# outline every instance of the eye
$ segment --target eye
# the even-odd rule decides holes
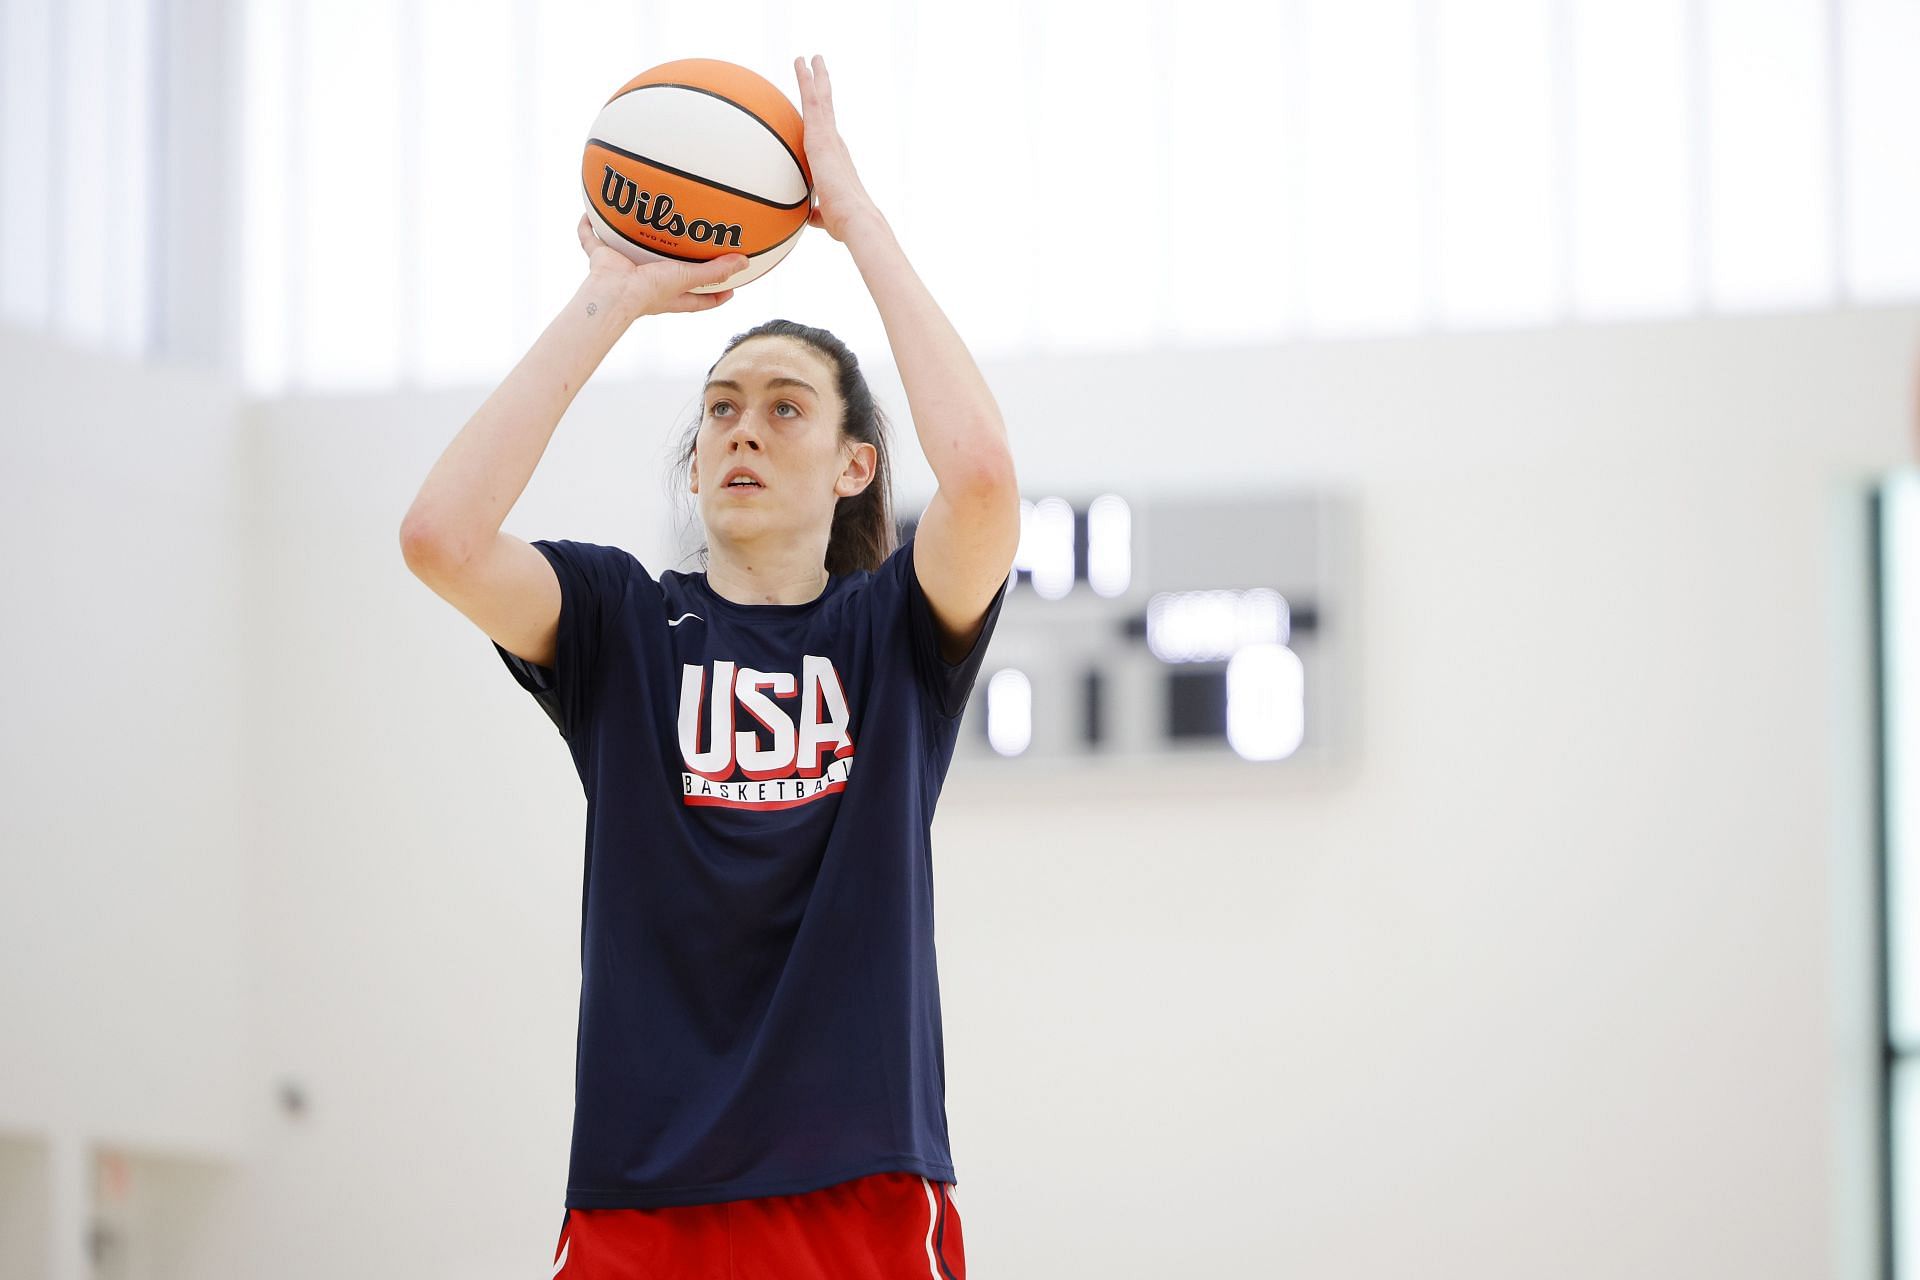
[[[800,411],[799,407],[791,401],[782,401],[776,406],[776,410],[783,407],[794,409],[795,416],[799,415]]]
[[[717,401],[709,408],[708,413],[714,416],[719,416],[720,410],[724,407],[730,407],[730,403],[723,400]]]

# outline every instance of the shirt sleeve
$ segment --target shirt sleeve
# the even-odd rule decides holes
[[[949,719],[959,717],[964,711],[1008,591],[1005,580],[986,609],[981,628],[969,652],[956,663],[948,663],[941,653],[939,628],[923,590],[913,563],[914,540],[910,538],[889,557],[876,574],[904,604],[916,674],[938,712]]]
[[[551,667],[530,662],[494,643],[494,648],[521,687],[530,693],[568,741],[587,722],[593,702],[595,680],[603,639],[618,613],[634,573],[646,573],[636,558],[617,547],[567,540],[537,540],[531,543],[551,564],[560,585],[561,603],[557,627],[555,662]]]

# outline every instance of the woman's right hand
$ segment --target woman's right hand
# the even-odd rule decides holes
[[[691,293],[693,288],[721,282],[745,269],[750,260],[739,252],[701,263],[666,261],[637,263],[599,239],[588,216],[582,213],[577,229],[580,242],[589,262],[589,274],[609,282],[627,302],[629,311],[635,316],[708,310],[725,303],[734,293],[731,289],[710,293]]]

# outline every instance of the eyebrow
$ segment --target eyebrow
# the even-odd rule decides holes
[[[819,394],[811,385],[800,379],[787,376],[776,376],[767,380],[765,386],[769,388],[783,386],[794,386],[802,388],[815,395]],[[739,383],[731,380],[715,379],[708,382],[703,389],[703,393],[717,387],[729,388],[735,391],[743,390]]]

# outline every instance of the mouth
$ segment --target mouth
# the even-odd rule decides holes
[[[764,484],[756,474],[744,467],[736,467],[727,472],[722,481],[721,487],[728,492],[755,492],[764,490]]]

